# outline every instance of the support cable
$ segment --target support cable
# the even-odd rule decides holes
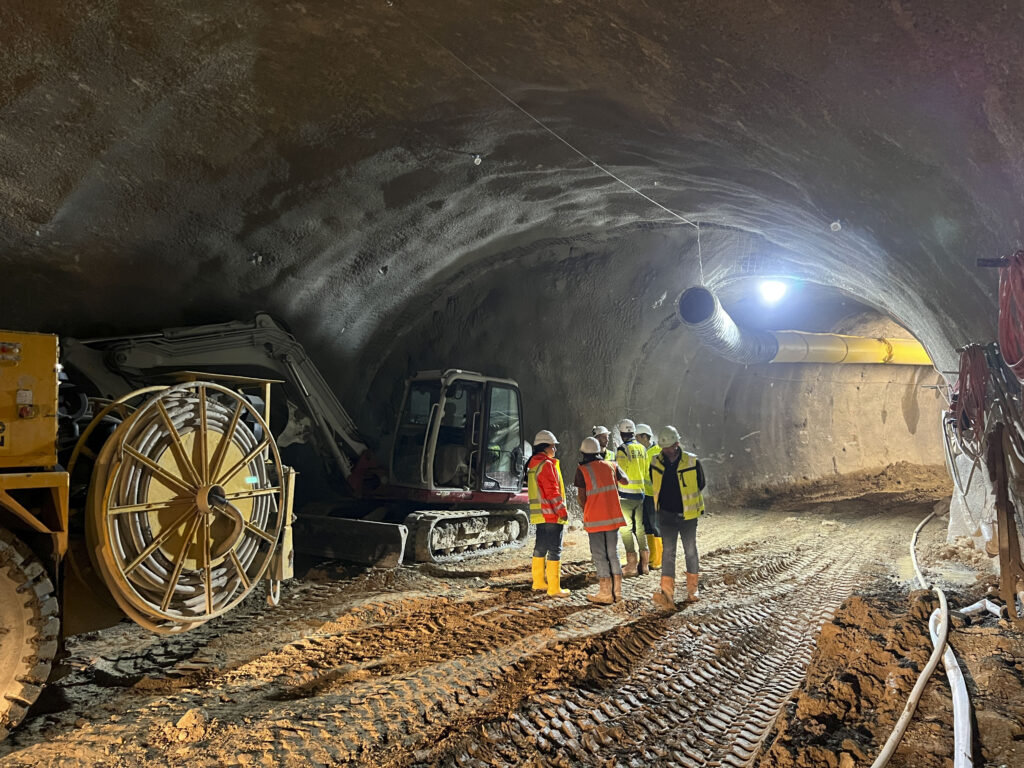
[[[468,72],[495,92],[514,108],[581,158],[618,183],[679,221],[696,229],[697,241],[697,251],[701,285],[704,285],[704,276],[700,237],[700,222],[695,222],[671,209],[641,191],[585,153],[529,111],[503,90],[487,78],[450,48],[436,38],[409,16],[400,8],[395,7],[397,11],[426,38],[449,55]],[[393,2],[388,3],[393,6]]]

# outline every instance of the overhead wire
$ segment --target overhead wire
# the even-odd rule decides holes
[[[695,222],[673,210],[641,191],[581,150],[524,107],[502,89],[487,78],[449,47],[432,35],[394,3],[389,1],[388,5],[393,7],[426,38],[443,50],[471,74],[495,92],[504,100],[530,120],[585,161],[618,183],[679,221],[696,229],[697,253],[701,286],[705,284],[700,236],[700,222]]]

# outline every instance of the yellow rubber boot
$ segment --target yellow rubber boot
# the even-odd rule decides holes
[[[547,561],[546,566],[547,588],[547,592],[549,596],[558,597],[566,597],[570,595],[570,591],[561,589],[560,584],[560,561]]]
[[[533,582],[532,589],[536,591],[547,591],[547,584],[545,576],[545,559],[542,557],[532,557],[532,572]]]
[[[650,567],[660,569],[662,564],[662,557],[663,547],[662,538],[657,536],[649,536],[648,539],[651,553],[650,560]]]

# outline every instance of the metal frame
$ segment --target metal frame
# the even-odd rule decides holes
[[[439,400],[431,406],[425,431],[425,438],[420,457],[420,474],[422,485],[418,486],[396,483],[391,488],[406,488],[422,490],[432,493],[448,494],[445,498],[451,498],[451,492],[460,491],[464,493],[504,495],[516,493],[507,490],[495,491],[482,490],[482,473],[478,473],[468,492],[461,489],[435,485],[433,465],[441,423],[438,415],[442,413],[447,398],[446,389],[454,383],[461,381],[475,382],[483,385],[483,398],[481,410],[474,413],[472,427],[474,443],[477,449],[469,454],[479,453],[483,424],[488,423],[490,412],[490,390],[492,385],[504,386],[515,390],[519,409],[520,431],[522,436],[523,415],[521,391],[515,379],[487,376],[478,372],[459,369],[448,369],[443,372],[439,370],[418,372],[406,380],[403,397],[398,411],[394,433],[397,437],[413,383],[421,382],[440,383]],[[396,444],[392,446],[389,467],[391,477],[395,476],[394,467],[397,438]],[[480,419],[481,414],[487,417]]]
[[[32,532],[49,536],[52,543],[52,555],[58,563],[64,556],[68,548],[68,521],[69,473],[61,471],[48,472],[0,472],[0,508],[10,514]],[[42,509],[38,514],[28,509],[11,495],[10,491],[38,490],[49,489],[52,501],[52,510]]]

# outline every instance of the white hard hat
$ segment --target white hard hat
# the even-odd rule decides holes
[[[599,454],[602,450],[599,443],[595,437],[585,437],[580,446],[580,452],[588,454]]]
[[[557,445],[559,442],[553,433],[548,430],[542,430],[537,433],[533,442],[535,446],[537,445],[544,444]]]
[[[596,436],[604,434],[610,434],[610,430],[604,426],[594,426],[592,430],[592,435],[596,437]]]
[[[653,433],[651,427],[647,424],[641,423],[636,425],[635,434],[639,436],[640,435],[647,435],[653,437]]]
[[[680,439],[680,435],[677,429],[673,426],[665,426],[659,431],[658,438],[658,445],[663,448],[669,447],[678,443]]]
[[[636,426],[632,420],[626,419],[622,419],[618,424],[618,429],[620,433],[635,433],[636,429]]]

